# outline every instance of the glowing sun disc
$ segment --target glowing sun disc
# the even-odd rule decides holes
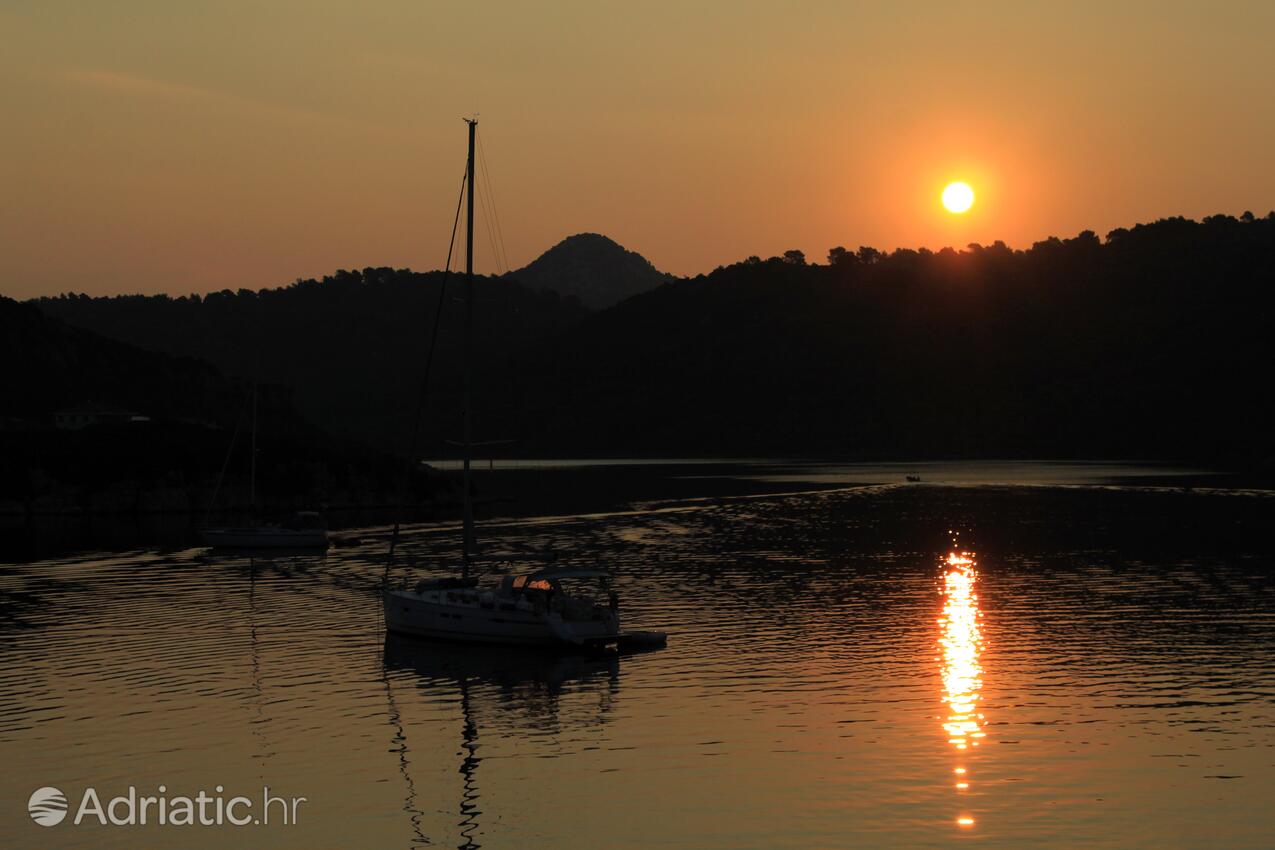
[[[968,211],[974,203],[975,196],[973,190],[968,184],[959,181],[948,184],[942,192],[942,204],[948,211],[958,214]]]

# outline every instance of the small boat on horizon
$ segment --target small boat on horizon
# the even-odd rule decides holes
[[[206,545],[216,548],[253,549],[294,548],[316,549],[329,547],[328,531],[322,515],[314,511],[302,511],[294,514],[288,522],[281,524],[262,523],[240,526],[204,528],[200,530],[200,536]]]
[[[326,549],[329,544],[327,527],[323,516],[318,511],[298,511],[285,523],[263,523],[258,520],[242,526],[218,527],[203,527],[198,530],[205,545],[216,548],[251,549],[272,549],[283,548],[306,549]],[[251,393],[252,416],[250,448],[249,503],[254,516],[256,509],[257,385],[254,380]],[[223,468],[223,475],[236,439],[232,437]],[[215,503],[221,482],[219,477],[209,508]]]

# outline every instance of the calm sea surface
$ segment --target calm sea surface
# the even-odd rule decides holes
[[[198,549],[87,554],[0,568],[0,847],[125,847],[854,848],[950,847],[1270,848],[1275,845],[1275,521],[1275,498],[1257,491],[1126,486],[1099,469],[1069,466],[1012,480],[971,466],[922,469],[922,484],[857,485],[845,468],[781,473],[837,490],[642,502],[612,513],[484,522],[481,533],[491,558],[554,549],[560,565],[606,565],[615,571],[627,626],[670,631],[668,649],[613,658],[529,655],[385,638],[377,598],[387,536],[381,529],[323,555],[228,556]],[[294,824],[195,826],[36,825],[25,807],[39,786],[61,788],[74,811],[90,786],[102,797],[155,795],[162,784],[169,796],[208,794],[304,797]],[[433,573],[457,550],[455,527],[445,524],[410,528],[395,577]]]

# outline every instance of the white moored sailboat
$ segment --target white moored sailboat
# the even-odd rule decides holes
[[[558,645],[611,645],[633,637],[619,632],[618,600],[613,594],[609,605],[601,605],[579,591],[576,584],[589,580],[610,578],[607,572],[593,570],[547,569],[523,575],[502,577],[497,587],[480,588],[476,580],[446,579],[419,582],[414,589],[386,590],[383,603],[388,631],[422,637],[476,642],[549,646]]]
[[[610,576],[605,570],[546,568],[519,575],[504,575],[495,587],[482,587],[471,575],[474,547],[474,529],[470,474],[472,445],[471,432],[471,379],[468,352],[472,336],[474,168],[476,121],[468,120],[466,281],[465,286],[464,440],[463,479],[463,534],[461,563],[458,577],[420,581],[412,588],[391,588],[388,582],[389,560],[382,595],[386,629],[393,633],[456,641],[552,647],[651,646],[665,643],[663,632],[621,632],[618,597],[610,591],[605,605],[585,590],[589,581],[609,582]],[[397,538],[397,524],[391,541],[390,558]]]

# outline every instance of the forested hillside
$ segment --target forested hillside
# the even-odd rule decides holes
[[[1177,218],[1098,235],[1088,232],[1014,251],[1000,243],[939,252],[833,248],[824,263],[811,263],[797,250],[766,260],[754,257],[694,279],[672,281],[596,314],[574,300],[486,277],[475,284],[476,437],[516,439],[510,451],[527,455],[661,453],[935,457],[954,456],[1161,457],[1250,464],[1270,462],[1272,326],[1275,316],[1275,216]],[[305,413],[324,426],[403,445],[428,344],[442,275],[371,269],[261,292],[215,293],[202,299],[65,297],[38,302],[50,313],[109,335],[170,352],[199,354],[239,373],[253,370],[293,387]],[[449,297],[444,306],[423,450],[429,454],[458,433],[461,306]]]

